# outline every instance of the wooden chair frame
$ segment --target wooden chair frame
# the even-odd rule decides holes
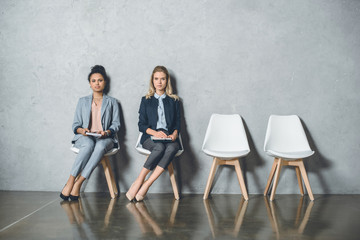
[[[214,178],[217,168],[220,165],[230,165],[235,167],[235,169],[240,186],[241,191],[245,200],[249,200],[248,195],[246,187],[241,168],[238,157],[230,160],[223,160],[219,158],[215,157],[214,158],[213,163],[211,168],[206,186],[204,194],[203,199],[207,199],[209,195]]]
[[[309,181],[303,161],[303,159],[287,160],[285,160],[281,158],[276,158],[275,156],[274,162],[271,169],[267,184],[265,188],[264,195],[265,196],[267,195],[272,181],[273,181],[273,184],[270,197],[270,201],[273,201],[275,196],[276,189],[279,181],[280,171],[281,173],[282,166],[294,166],[295,168],[296,173],[300,191],[300,193],[303,197],[304,193],[304,190],[302,182],[302,178],[304,181],[304,183],[311,201],[314,201],[314,197],[311,189]]]

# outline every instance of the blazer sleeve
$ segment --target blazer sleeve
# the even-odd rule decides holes
[[[120,115],[119,106],[118,102],[114,99],[112,99],[112,118],[111,118],[112,120],[108,130],[112,131],[111,132],[111,137],[113,137],[115,133],[119,131],[121,125],[120,120]]]
[[[83,123],[83,119],[81,113],[81,99],[79,99],[75,112],[72,128],[72,129],[75,135],[76,134],[78,133],[76,132],[78,128],[82,127]]]
[[[181,125],[181,121],[180,106],[180,102],[179,100],[175,100],[175,106],[176,116],[175,129],[173,129],[178,131],[178,133],[180,133]]]
[[[138,125],[140,133],[141,132],[146,133],[146,131],[149,127],[148,117],[146,113],[146,99],[147,98],[143,97],[142,98],[139,110],[139,120]]]

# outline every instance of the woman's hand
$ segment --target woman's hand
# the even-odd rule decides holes
[[[87,136],[86,133],[86,132],[90,132],[88,128],[78,128],[77,131],[78,134],[82,134],[83,136]]]
[[[167,138],[168,136],[162,131],[154,131],[153,136],[159,138]]]
[[[178,135],[178,133],[176,129],[172,134],[167,137],[170,137],[171,138],[173,142],[177,139]]]
[[[101,137],[99,138],[107,138],[109,135],[109,131],[98,131],[97,133],[101,134]]]

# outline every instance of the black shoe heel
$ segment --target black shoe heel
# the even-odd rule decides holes
[[[60,194],[60,198],[61,198],[66,201],[68,201],[68,200],[70,196],[66,196],[61,193]]]

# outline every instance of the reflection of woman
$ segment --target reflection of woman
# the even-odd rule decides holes
[[[74,120],[72,128],[75,135],[73,142],[75,146],[79,151],[70,173],[70,176],[60,195],[63,200],[77,200],[79,196],[81,186],[84,180],[88,178],[105,153],[111,149],[117,142],[115,136],[120,126],[119,109],[117,100],[104,94],[104,90],[108,82],[108,78],[104,67],[96,64],[91,70],[88,76],[90,87],[93,91],[92,95],[87,96],[79,99],[75,114]],[[97,137],[87,135],[87,133],[96,133],[100,135]],[[75,178],[81,173],[79,177],[75,182]]]
[[[170,163],[179,149],[178,136],[180,129],[180,116],[179,97],[173,94],[169,73],[165,67],[161,66],[157,66],[153,71],[150,81],[149,90],[146,96],[142,98],[139,113],[139,131],[143,133],[142,137],[140,142],[144,148],[150,150],[151,152],[144,165],[139,175],[126,194],[127,197],[131,202],[135,197],[137,201],[142,201],[149,188],[153,183],[164,171]],[[171,141],[152,141],[151,136],[162,139],[169,138]],[[152,170],[154,170],[148,180],[144,182],[147,175]]]

